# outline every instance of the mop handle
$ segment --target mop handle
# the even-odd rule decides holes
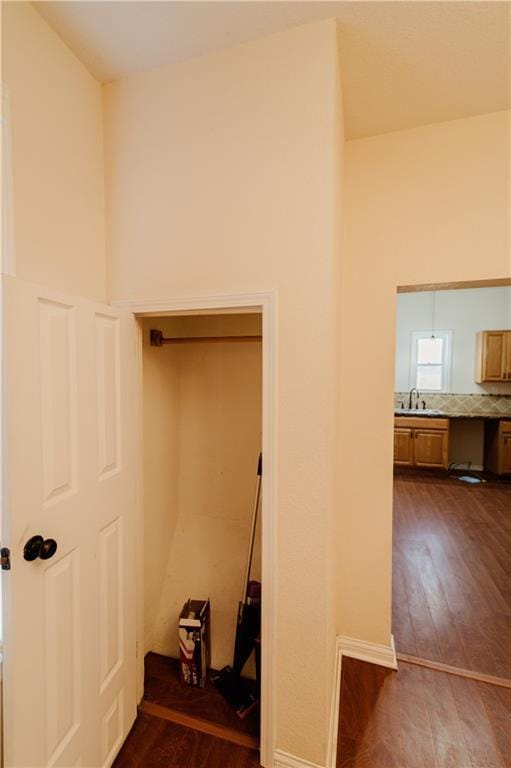
[[[260,454],[258,464],[256,491],[253,512],[250,538],[248,554],[248,559],[244,582],[244,587],[242,599],[242,603],[246,601],[253,554],[256,527],[261,487],[262,463],[262,454]]]

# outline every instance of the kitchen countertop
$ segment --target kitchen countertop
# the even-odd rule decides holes
[[[483,413],[449,413],[444,411],[440,411],[435,413],[422,413],[420,408],[412,413],[408,411],[401,413],[399,409],[395,409],[394,413],[395,417],[410,418],[415,418],[419,417],[426,418],[442,418],[457,419],[461,418],[466,419],[486,419],[507,420],[511,420],[511,414]]]

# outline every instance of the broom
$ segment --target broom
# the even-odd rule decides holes
[[[261,626],[261,586],[259,582],[250,581],[250,577],[261,488],[262,466],[262,454],[260,454],[258,462],[256,490],[252,519],[247,565],[244,580],[242,598],[238,606],[237,622],[234,653],[232,667],[228,666],[224,667],[213,679],[214,684],[241,719],[245,717],[258,705],[259,695],[248,681],[242,679],[241,673],[252,652],[256,652],[257,687],[260,687],[259,672],[259,638]]]

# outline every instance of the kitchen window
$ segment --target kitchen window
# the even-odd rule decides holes
[[[411,357],[410,386],[415,387],[421,392],[448,392],[450,387],[452,331],[413,331],[411,337]]]

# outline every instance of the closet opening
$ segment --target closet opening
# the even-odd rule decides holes
[[[263,449],[263,316],[260,307],[225,309],[138,317],[141,339],[142,457],[141,528],[143,543],[141,615],[139,622],[144,659],[143,692],[140,708],[144,713],[220,738],[252,751],[257,766],[261,723],[261,633],[257,615],[265,611],[264,600],[258,604],[262,580],[262,544],[263,518],[259,460]],[[197,635],[180,625],[180,615],[201,621],[198,604],[187,605],[189,601],[209,601],[209,641],[203,636],[210,655],[204,686],[197,683]],[[217,674],[227,667],[234,668],[236,640],[244,642],[246,660],[239,680],[236,672]],[[240,603],[244,624],[239,623]]]

